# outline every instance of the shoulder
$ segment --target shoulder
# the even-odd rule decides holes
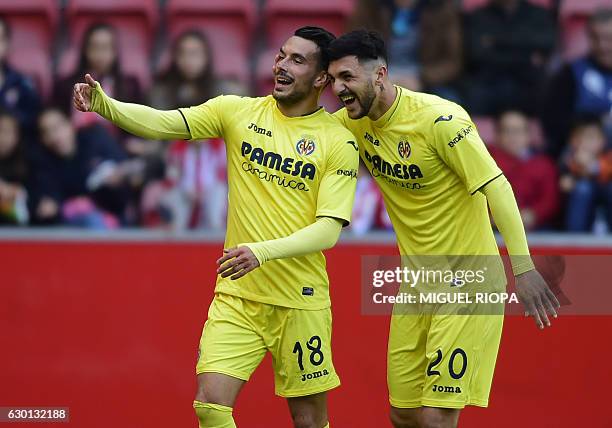
[[[268,106],[272,106],[269,99],[267,99],[272,97],[251,97],[235,95],[220,95],[212,99],[216,99],[218,103],[224,106],[233,108],[250,109],[255,109],[264,108]]]
[[[455,103],[437,96],[423,93],[409,91],[402,88],[402,97],[406,98],[402,101],[402,114],[408,117],[414,118],[424,131],[448,128],[452,128],[458,123],[462,123],[471,122],[469,115],[464,108]]]
[[[354,140],[353,132],[351,130],[348,126],[350,120],[346,114],[346,111],[342,112],[342,109],[334,113],[325,112],[321,120],[325,133],[335,140],[341,139],[346,140]]]

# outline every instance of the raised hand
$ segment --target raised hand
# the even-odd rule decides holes
[[[78,111],[85,112],[91,111],[91,97],[92,91],[96,86],[96,81],[92,78],[90,74],[85,74],[85,83],[75,83],[73,91],[73,105]]]

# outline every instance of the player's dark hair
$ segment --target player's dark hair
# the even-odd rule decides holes
[[[311,26],[305,26],[296,30],[294,34],[296,36],[314,42],[319,48],[320,53],[319,62],[319,70],[326,70],[329,64],[328,49],[331,43],[336,39],[335,35],[321,27]]]
[[[359,61],[375,60],[382,59],[386,64],[387,60],[387,53],[385,43],[383,38],[378,32],[361,29],[349,32],[339,37],[332,42],[329,47],[329,58],[330,62],[349,56],[356,56]]]

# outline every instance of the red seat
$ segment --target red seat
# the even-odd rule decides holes
[[[187,30],[194,29],[199,30],[206,34],[211,44],[216,73],[222,77],[235,78],[244,83],[248,82],[250,77],[248,63],[255,18],[255,5],[253,0],[225,0],[221,2],[216,0],[169,0],[166,7],[168,28],[170,39],[174,40],[178,35]],[[168,62],[169,53],[165,51],[162,62]]]
[[[112,25],[117,29],[120,53],[120,59],[123,71],[136,76],[144,86],[148,86],[150,82],[150,69],[149,58],[153,43],[154,33],[158,20],[158,12],[156,0],[106,0],[102,2],[95,2],[88,0],[70,0],[67,9],[67,17],[70,27],[70,47],[60,60],[59,75],[67,75],[74,71],[78,58],[78,54],[84,33],[94,23],[104,22]]]
[[[50,54],[54,40],[58,21],[58,3],[54,0],[0,0],[0,14],[5,16],[11,29],[11,45],[9,51],[9,62],[19,70],[33,77],[38,88],[44,97],[49,96],[51,85],[51,58]]]
[[[561,22],[561,38],[562,56],[564,60],[571,61],[587,54],[589,49],[588,38],[586,32],[586,28],[587,16],[581,15],[573,15],[564,18]]]
[[[268,46],[278,49],[294,32],[297,28],[307,25],[321,26],[338,36],[345,31],[346,21],[354,9],[354,0],[308,0],[300,3],[293,0],[268,0],[264,7],[264,14],[266,23]]]

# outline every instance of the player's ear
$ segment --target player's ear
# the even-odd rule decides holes
[[[387,68],[385,64],[381,64],[377,67],[376,72],[375,86],[381,86],[383,83],[388,74],[388,72]]]
[[[317,76],[314,82],[314,84],[315,88],[320,89],[324,88],[330,81],[329,75],[326,70],[322,70]]]

